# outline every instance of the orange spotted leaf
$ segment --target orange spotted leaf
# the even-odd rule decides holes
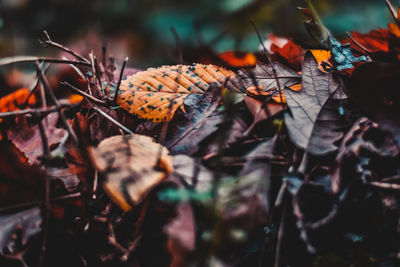
[[[229,77],[226,87],[233,91],[240,92],[241,87],[239,81],[234,73],[221,67],[210,65],[195,64],[190,66],[186,65],[165,66],[158,68],[151,68],[129,76],[121,82],[120,91],[117,100],[118,105],[123,109],[141,118],[151,120],[155,122],[170,121],[179,107],[183,110],[183,100],[190,94],[203,94],[209,87],[212,83],[216,83],[220,86],[224,85],[225,80]]]

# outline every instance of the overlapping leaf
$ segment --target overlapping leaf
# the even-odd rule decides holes
[[[345,133],[359,115],[354,104],[347,99],[343,100],[330,97],[325,103],[321,109],[314,124],[312,131],[306,150],[310,153],[316,155],[323,155],[337,150],[339,141],[340,141]]]
[[[177,153],[192,154],[197,151],[199,143],[206,137],[217,131],[217,125],[221,123],[223,119],[221,115],[216,114],[216,111],[222,99],[221,90],[216,84],[211,86],[207,92],[201,96],[191,95],[185,101],[185,108],[187,111],[184,118],[172,129],[172,133],[165,145],[170,149],[172,153]]]
[[[339,83],[335,80],[333,75],[331,74],[321,72],[318,68],[318,64],[310,52],[307,52],[303,61],[302,78],[302,84],[303,88],[301,91],[297,92],[290,90],[285,90],[286,101],[291,111],[291,114],[287,113],[285,115],[285,124],[288,129],[289,135],[292,141],[300,148],[305,149],[312,133],[313,126],[322,107],[330,96],[340,87]]]
[[[279,89],[292,86],[301,82],[301,76],[296,72],[286,67],[279,63],[275,62],[274,64],[274,68],[276,72],[276,77],[275,77],[271,64],[266,64],[259,62],[254,68],[248,69],[243,69],[239,71],[238,75],[241,79],[246,89],[254,91],[253,88],[262,92],[267,92],[265,93],[271,94],[275,92]]]
[[[117,102],[121,107],[129,112],[134,114],[141,118],[152,120],[154,122],[170,121],[178,108],[182,108],[183,100],[190,94],[203,94],[208,88],[210,84],[215,83],[221,86],[229,76],[227,87],[231,90],[236,91],[240,91],[241,87],[234,73],[223,68],[212,65],[207,65],[195,64],[191,66],[182,65],[172,66],[165,66],[158,68],[151,68],[145,71],[137,73],[129,77],[121,83],[121,93],[118,97]]]

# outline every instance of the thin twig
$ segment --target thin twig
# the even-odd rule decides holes
[[[279,267],[280,265],[280,260],[282,244],[284,234],[285,226],[286,213],[287,205],[285,201],[284,206],[282,212],[282,214],[279,226],[278,237],[276,248],[275,255],[274,267]]]
[[[114,119],[106,113],[99,108],[97,107],[93,107],[93,109],[104,117],[117,126],[126,132],[130,134],[133,134],[133,132],[129,129]]]
[[[181,64],[183,64],[183,55],[181,41],[179,36],[175,28],[174,27],[170,27],[170,29],[175,40],[177,48],[178,59],[178,63]]]
[[[106,45],[103,43],[102,50],[102,64],[105,70],[106,69],[107,69],[106,63],[106,59],[107,49]]]
[[[115,90],[114,98],[113,99],[113,103],[115,104],[117,100],[117,95],[118,97],[119,90],[123,76],[124,71],[126,64],[129,59],[130,58],[126,57],[122,65],[119,78],[117,86]]]
[[[352,37],[352,35],[348,32],[346,32],[346,34],[351,40],[352,41],[360,48],[365,52],[368,54],[372,53],[371,52],[370,50],[365,47]]]
[[[397,13],[395,9],[391,3],[390,0],[385,0],[386,4],[388,7],[392,16],[394,19],[398,27],[400,28],[400,21],[398,17]]]
[[[50,213],[51,206],[50,205],[50,177],[47,172],[47,165],[49,161],[51,156],[47,138],[43,125],[42,121],[38,122],[39,130],[42,142],[43,152],[43,157],[42,161],[44,166],[46,175],[45,186],[45,215],[43,221],[43,237],[41,250],[40,257],[39,266],[43,266],[44,258],[47,246],[48,233]]]
[[[95,96],[90,95],[74,86],[71,84],[65,81],[63,82],[62,82],[59,84],[66,86],[71,89],[78,94],[86,98],[90,101],[96,104],[103,106],[107,106],[106,102],[103,101],[94,97]]]
[[[278,90],[280,97],[281,103],[284,108],[287,107],[284,105],[283,96],[280,84],[275,67],[275,65],[271,58],[269,53],[267,49],[266,48],[260,33],[255,23],[251,17],[249,17],[249,19],[258,37],[260,44],[261,44],[269,62],[270,62],[273,74],[275,78],[277,84]]]
[[[103,94],[103,97],[107,96],[105,94],[105,93],[101,79],[100,74],[100,72],[98,66],[98,62],[96,57],[94,57],[94,67],[95,71],[96,79]]]
[[[381,179],[381,182],[385,182],[398,181],[400,180],[400,175],[395,175],[387,177]]]
[[[52,58],[45,57],[27,56],[17,56],[13,57],[8,57],[0,59],[0,66],[3,66],[18,63],[26,63],[40,61],[38,62],[57,63],[66,64],[81,65],[91,67],[90,63],[82,62],[83,61],[68,60]]]
[[[46,92],[50,97],[54,103],[57,108],[59,108],[58,113],[74,143],[78,146],[79,145],[79,141],[71,126],[68,122],[62,110],[59,102],[56,97],[47,80],[40,66],[38,60],[35,64],[38,74],[40,80]]]
[[[69,108],[73,106],[69,104],[60,104],[59,108],[55,106],[43,108],[33,109],[15,110],[17,111],[4,112],[0,113],[0,118],[8,117],[13,116],[31,114],[45,114],[60,110],[60,109],[65,108]]]
[[[27,203],[23,203],[9,206],[3,207],[0,208],[0,213],[7,212],[18,209],[25,209],[32,206],[44,204],[45,200],[40,200],[42,201],[36,201]],[[81,193],[79,192],[75,193],[73,193],[50,199],[51,202],[59,201],[73,198],[77,198],[81,196]]]
[[[400,190],[400,184],[385,183],[379,182],[370,182],[366,184],[369,185],[380,188],[385,189]]]
[[[46,39],[44,40],[39,40],[43,45],[48,46],[52,46],[57,48],[61,50],[70,54],[79,60],[86,63],[89,63],[89,61],[80,55],[71,50],[64,46],[51,40],[51,39],[48,33],[44,29],[43,34],[45,35]]]

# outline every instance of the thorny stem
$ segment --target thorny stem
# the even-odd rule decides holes
[[[129,59],[130,58],[126,57],[122,65],[119,78],[117,86],[115,90],[114,98],[113,99],[113,103],[115,104],[117,100],[117,95],[118,97],[119,90],[123,76],[123,75],[125,68],[126,64]]]
[[[80,55],[71,50],[64,46],[51,40],[51,39],[48,33],[44,29],[43,34],[45,35],[46,39],[44,40],[38,40],[45,46],[52,46],[57,48],[61,50],[70,54],[76,58],[81,61],[89,64],[89,61]]]
[[[130,134],[133,134],[133,132],[129,129],[114,119],[106,113],[99,108],[97,107],[93,107],[94,110],[104,117],[117,126],[126,132]]]
[[[86,98],[90,101],[98,105],[105,106],[107,106],[106,102],[103,101],[94,97],[95,96],[90,95],[83,91],[77,88],[69,83],[65,81],[63,82],[62,82],[59,84],[66,86],[71,89],[78,94]]]
[[[78,146],[79,146],[79,141],[71,126],[69,124],[62,110],[61,111],[61,106],[49,84],[40,66],[38,61],[35,62],[37,63],[35,63],[39,78],[43,86],[47,93],[53,101],[56,107],[59,108],[58,111],[59,115],[65,126],[74,143]]]

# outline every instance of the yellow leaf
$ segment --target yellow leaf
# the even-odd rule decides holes
[[[97,148],[89,148],[89,155],[96,169],[104,175],[106,179],[103,185],[105,191],[113,201],[116,204],[125,211],[131,210],[132,206],[140,203],[151,190],[158,184],[163,181],[168,174],[173,171],[172,162],[172,158],[166,148],[155,142],[149,137],[136,134],[121,136],[113,136],[102,141]]]
[[[117,101],[118,105],[123,109],[142,118],[158,122],[167,121],[171,120],[178,108],[183,108],[183,100],[190,94],[203,94],[212,83],[216,83],[220,86],[224,85],[225,80],[229,77],[227,88],[236,91],[240,91],[240,84],[234,72],[212,65],[195,64],[191,66],[184,65],[166,66],[158,68],[151,68],[127,77],[127,79],[122,81],[120,88],[121,92],[118,96]]]

